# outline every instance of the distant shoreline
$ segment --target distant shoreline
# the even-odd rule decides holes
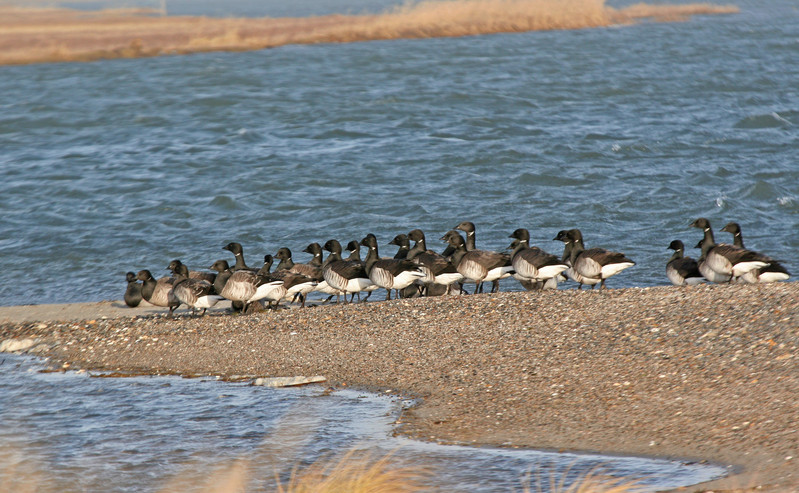
[[[794,404],[799,388],[799,282],[766,285],[709,285],[687,288],[669,286],[588,291],[519,292],[328,305],[243,316],[215,314],[201,318],[153,316],[160,308],[128,309],[111,302],[73,305],[84,321],[55,321],[67,305],[38,305],[0,308],[0,341],[30,339],[34,353],[74,369],[195,375],[242,376],[324,375],[332,385],[419,396],[421,404],[403,413],[399,431],[413,438],[451,443],[476,444],[704,460],[730,466],[735,475],[686,491],[798,491],[799,409]],[[9,321],[11,309],[24,309],[27,321]]]
[[[617,10],[592,1],[582,0],[554,3],[549,0],[472,0],[465,9],[454,0],[423,2],[378,15],[332,15],[298,18],[215,18],[191,16],[155,16],[154,11],[137,9],[92,11],[63,9],[27,8],[0,6],[0,65],[93,61],[107,59],[135,58],[222,51],[248,51],[293,44],[337,43],[375,40],[450,37],[547,30],[592,28],[634,23],[645,19],[668,22],[685,20],[694,15],[738,13],[738,7],[712,4],[661,5],[639,4]]]

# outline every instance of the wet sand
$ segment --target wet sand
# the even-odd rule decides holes
[[[33,352],[65,367],[112,371],[236,377],[324,375],[334,387],[349,386],[419,398],[419,405],[403,413],[396,433],[446,443],[476,444],[665,457],[711,462],[729,466],[732,476],[685,491],[799,492],[799,282],[779,284],[613,289],[602,292],[569,289],[542,293],[506,293],[320,306],[241,316],[218,311],[203,318],[191,318],[183,312],[173,319],[151,314],[165,309],[126,309],[109,302],[72,305],[69,309],[56,305],[0,308],[0,340],[34,338]]]

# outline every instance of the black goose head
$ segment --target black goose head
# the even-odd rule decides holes
[[[356,251],[360,251],[360,248],[361,244],[356,240],[351,240],[346,246],[346,250],[351,253],[352,253]]]
[[[229,265],[227,261],[225,260],[217,260],[214,264],[209,267],[209,269],[214,270],[220,273],[225,271],[229,269]]]
[[[264,256],[264,267],[271,267],[274,261],[273,255],[267,254]]]
[[[324,244],[323,249],[332,253],[336,253],[341,254],[342,250],[341,244],[335,239],[331,239]]]
[[[567,231],[566,235],[569,240],[575,243],[584,241],[580,230],[578,229],[572,229]]]
[[[474,223],[473,223],[469,221],[464,221],[453,228],[456,230],[460,230],[465,232],[468,234],[472,234],[474,233],[476,229]]]
[[[235,255],[242,253],[243,251],[241,244],[235,242],[231,242],[221,248],[230,251]]]
[[[741,233],[741,229],[739,224],[735,222],[730,222],[724,226],[721,230],[722,231],[730,233],[734,235],[738,235]]]
[[[136,282],[137,280],[136,274],[133,272],[127,272],[126,275],[126,280],[128,283],[132,282]]]
[[[681,251],[684,250],[684,245],[682,241],[680,240],[673,240],[669,245],[667,248],[673,250],[677,251]]]
[[[700,217],[692,222],[690,225],[691,227],[695,227],[706,231],[711,229],[711,226],[709,220],[703,217]]]
[[[176,259],[170,262],[166,270],[170,270],[173,274],[177,273],[178,270],[181,265],[183,265],[181,261]]]
[[[410,240],[408,235],[402,234],[398,234],[388,243],[394,245],[401,247],[410,247]]]
[[[275,258],[281,260],[288,260],[292,258],[292,254],[289,248],[285,247],[281,247],[275,254]]]
[[[319,255],[322,253],[322,248],[319,244],[315,242],[310,244],[305,248],[304,247],[303,252],[308,253],[314,255],[314,256]]]
[[[172,271],[173,275],[176,276],[188,278],[189,276],[189,271],[188,267],[181,263],[179,263],[176,268]]]
[[[553,241],[561,241],[565,243],[570,243],[571,241],[568,236],[568,230],[560,230],[553,239]]]
[[[453,246],[453,247],[458,248],[465,245],[465,242],[462,236],[457,232],[453,230],[449,230],[444,236],[442,236],[441,240],[446,242]]]
[[[425,241],[425,236],[421,229],[415,229],[411,231],[410,231],[407,236],[410,241],[414,241],[416,242],[421,241]]]
[[[151,279],[153,279],[153,277],[150,271],[145,269],[146,270],[140,270],[137,274],[136,278],[139,280],[143,281],[147,281]]]
[[[362,239],[360,243],[362,246],[366,246],[368,248],[373,249],[377,248],[377,240],[375,235],[370,233],[369,233]]]
[[[526,229],[522,228],[518,228],[508,237],[513,238],[514,238],[521,241],[529,241],[529,231]]]

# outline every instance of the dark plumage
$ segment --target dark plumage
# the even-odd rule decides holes
[[[702,254],[698,263],[700,271],[704,277],[713,282],[727,282],[740,277],[752,270],[765,267],[771,263],[772,259],[761,254],[732,245],[724,244],[716,244],[709,221],[705,218],[698,218],[690,225],[703,230],[704,236],[701,242]]]
[[[451,259],[452,264],[456,267],[457,271],[467,279],[472,280],[479,288],[475,292],[482,292],[482,281],[493,281],[512,274],[513,270],[511,263],[510,255],[504,253],[480,250],[467,251],[463,237],[453,229],[440,238],[451,245],[454,249]],[[497,284],[492,292],[496,291]]]
[[[418,263],[425,276],[422,280],[424,287],[424,292],[426,296],[446,294],[450,292],[452,284],[457,283],[462,287],[461,282],[464,278],[448,258],[431,250],[427,249],[425,234],[419,229],[414,229],[408,233],[408,239],[415,242],[414,246],[409,250],[406,259]]]
[[[666,274],[669,280],[676,286],[694,285],[702,283],[706,280],[699,270],[697,261],[689,257],[684,257],[684,245],[682,241],[678,240],[674,240],[669,245],[667,249],[676,250],[667,263],[666,268]]]
[[[789,280],[790,274],[784,266],[779,262],[769,257],[770,261],[769,265],[761,268],[754,269],[742,275],[741,280],[751,283],[765,283]],[[731,221],[720,230],[733,234],[733,245],[744,250],[745,248],[743,241],[741,229],[739,224]]]
[[[516,240],[508,247],[512,249],[511,262],[515,272],[514,277],[521,282],[525,282],[524,287],[528,289],[533,286],[542,289],[550,281],[549,288],[557,288],[557,276],[569,268],[569,265],[552,255],[537,247],[529,247],[529,230],[520,227],[509,236]]]
[[[402,260],[407,258],[408,253],[410,249],[410,241],[407,235],[403,234],[397,234],[388,244],[399,246],[398,251],[394,254],[394,259]]]
[[[188,278],[193,279],[197,279],[204,280],[212,284],[215,282],[216,274],[207,272],[187,270],[188,272]],[[169,266],[167,267],[175,276],[180,266],[184,264],[179,260],[177,259],[170,262]]]
[[[606,279],[636,264],[622,253],[615,252],[600,248],[585,249],[582,235],[579,229],[572,229],[567,231],[566,238],[570,244],[570,262],[573,278],[579,284],[578,289],[584,284],[593,286],[600,283],[600,289],[604,288]]]
[[[239,243],[235,242],[231,242],[221,248],[229,251],[233,253],[235,257],[235,265],[230,269],[234,272],[241,270],[250,270],[256,273],[258,269],[252,269],[247,266],[244,259],[243,251],[243,247]]]
[[[192,308],[193,314],[196,309],[202,309],[201,316],[204,316],[208,308],[215,306],[223,297],[215,294],[213,285],[207,280],[188,277],[189,271],[185,265],[181,264],[175,268],[175,282],[173,283],[172,294],[182,303]],[[170,306],[170,316],[176,307]]]
[[[156,280],[149,270],[142,270],[137,273],[137,279],[143,282],[141,292],[144,299],[148,302],[156,306],[165,307],[169,307],[171,312],[180,305],[180,301],[172,294],[172,289],[175,279],[166,277]]]
[[[360,261],[350,261],[341,259],[341,244],[336,240],[328,240],[325,244],[323,248],[331,253],[330,254],[323,265],[323,276],[325,280],[331,287],[339,292],[344,294],[345,302],[347,302],[346,293],[359,293],[374,285],[367,275],[365,268],[364,263]]]
[[[361,244],[369,249],[364,266],[366,272],[373,284],[374,284],[387,290],[387,300],[391,300],[391,290],[394,289],[398,290],[406,288],[418,280],[424,277],[424,273],[419,269],[417,264],[407,260],[397,259],[382,259],[379,257],[377,240],[375,236],[371,234],[362,239]]]
[[[124,296],[124,300],[127,306],[132,307],[136,307],[142,302],[142,285],[137,282],[136,274],[132,272],[127,272],[126,275],[127,287]]]

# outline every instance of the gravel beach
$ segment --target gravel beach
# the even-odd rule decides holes
[[[50,358],[63,368],[234,377],[324,375],[333,387],[347,386],[417,397],[419,405],[402,413],[396,432],[421,439],[446,443],[477,444],[666,457],[710,462],[730,466],[731,476],[686,490],[799,492],[799,282],[765,285],[715,285],[686,288],[667,287],[545,292],[520,292],[330,305],[246,315],[228,315],[218,310],[203,318],[192,318],[184,313],[172,319],[155,314],[166,310],[150,308],[127,309],[111,303],[73,305],[67,317],[63,304],[0,308],[0,341],[34,339],[30,352]]]

